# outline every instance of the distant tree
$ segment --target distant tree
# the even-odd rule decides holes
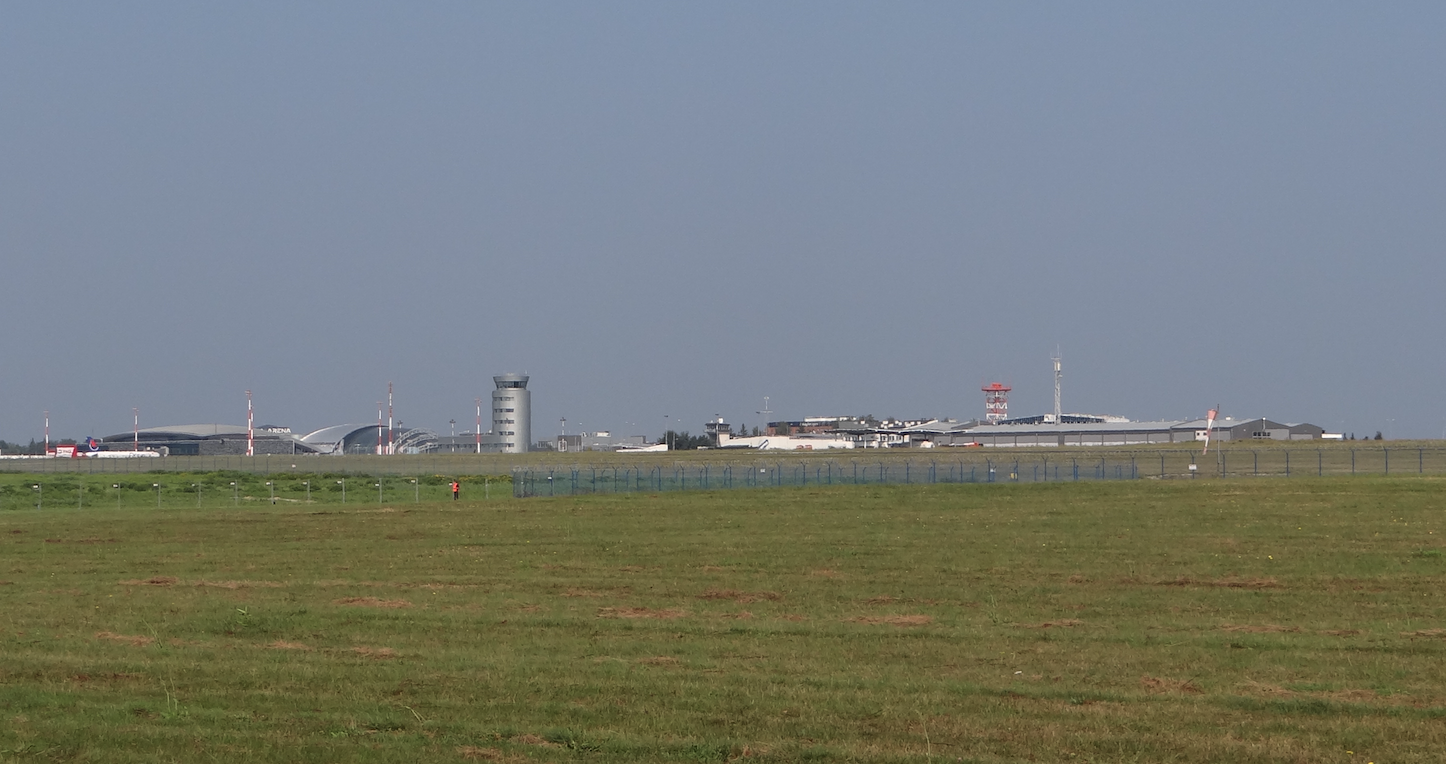
[[[752,428],[751,436],[756,437],[761,437],[761,432],[757,426]]]
[[[1380,441],[1384,440],[1383,435],[1381,431],[1377,431],[1374,436],[1373,440]]]

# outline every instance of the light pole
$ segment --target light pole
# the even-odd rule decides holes
[[[667,444],[667,450],[672,451],[672,433],[668,414],[664,414],[665,424],[665,440]]]
[[[346,484],[344,478],[335,482],[341,486],[342,494],[342,504],[344,505],[346,502]]]
[[[455,429],[456,419],[450,419],[449,424],[451,428],[451,436],[455,438]]]
[[[37,492],[37,502],[36,509],[39,510],[43,508],[43,487],[39,484],[35,484],[31,487]]]

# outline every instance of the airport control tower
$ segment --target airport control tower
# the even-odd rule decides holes
[[[520,374],[504,374],[493,377],[496,388],[492,394],[492,434],[496,439],[500,451],[504,453],[524,453],[530,450],[531,434],[530,392],[525,388],[530,377]]]

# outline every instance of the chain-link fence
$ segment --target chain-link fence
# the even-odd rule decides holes
[[[1194,450],[1081,451],[1076,453],[975,451],[965,454],[869,458],[763,458],[676,462],[669,464],[622,463],[521,466],[512,471],[513,495],[518,497],[796,486],[1024,482],[1028,483],[1150,479],[1207,479],[1276,476],[1446,474],[1446,447],[1370,448],[1282,448],[1246,449],[1237,446],[1204,454]]]

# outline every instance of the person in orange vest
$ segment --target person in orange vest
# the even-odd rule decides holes
[[[458,500],[459,496],[460,488],[460,484],[456,479],[450,483],[453,499],[454,501]]]

